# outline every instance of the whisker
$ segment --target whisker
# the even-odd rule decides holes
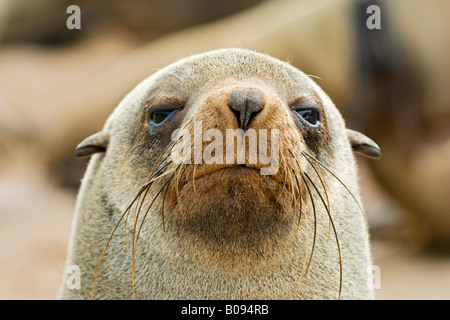
[[[194,164],[193,167],[192,179],[193,189],[196,194],[197,192],[195,182],[195,176],[196,170],[198,165],[196,164]]]
[[[134,299],[136,299],[135,288],[134,275],[136,274],[135,263],[135,257],[137,249],[137,245],[141,230],[144,222],[150,209],[157,198],[160,194],[170,182],[174,176],[176,172],[173,172],[172,176],[168,179],[166,181],[163,186],[162,186],[154,197],[146,211],[139,227],[137,235],[136,234],[136,229],[139,213],[137,214],[134,226],[133,237],[133,241],[132,262],[132,285],[133,295]],[[179,168],[180,164],[178,167]]]
[[[172,150],[174,143],[170,143],[164,150],[160,155],[151,170],[145,186],[150,185],[157,180],[170,173],[165,171],[167,167],[173,163],[172,160],[166,161],[171,153],[169,150]],[[134,274],[136,273],[135,264],[135,258],[137,247],[136,227],[142,207],[142,206],[150,188],[147,188],[141,201],[139,207],[136,208],[135,212],[135,216],[133,229],[132,250],[132,286],[133,296],[136,300],[135,290],[134,279]],[[144,217],[145,218],[151,206],[158,196],[162,190],[162,188],[153,200]],[[125,223],[125,242],[127,246],[126,237],[126,223],[128,219],[128,214]],[[165,227],[164,216],[163,217],[163,229],[165,232]],[[165,154],[164,160],[159,161],[164,154]],[[127,248],[128,251],[128,245]]]
[[[304,158],[308,161],[315,172],[318,178],[321,183],[325,193],[327,201],[328,207],[331,213],[331,210],[329,202],[328,195],[325,183],[323,172],[321,172],[322,174],[320,175],[313,163],[308,157],[306,157]],[[328,241],[330,240],[331,228],[331,222],[329,219],[328,237]],[[318,164],[317,159],[317,158],[314,157],[314,158]],[[303,156],[303,151],[302,154]],[[320,170],[320,165],[319,168]]]
[[[294,215],[292,223],[292,228],[288,237],[283,247],[283,248],[279,254],[277,260],[280,260],[288,245],[294,232],[295,229],[296,233],[299,229],[300,222],[302,213],[301,210],[302,206],[301,197],[301,193],[300,196],[300,203],[299,218],[298,223],[296,229],[295,226],[295,221],[297,209],[297,199],[293,199],[294,205]],[[292,174],[293,172],[296,182],[297,180],[297,185],[300,190],[300,187],[298,183],[298,179],[294,169],[292,169]],[[283,220],[284,220],[288,213],[287,212],[283,218]],[[294,193],[294,191],[291,192]],[[293,197],[295,197],[294,194]]]
[[[162,218],[163,232],[166,232],[165,223],[165,203],[167,192],[169,188],[166,188],[163,196],[162,211]]]
[[[313,241],[310,253],[310,257],[305,271],[305,262],[303,265],[302,270],[303,276],[300,276],[298,283],[294,292],[294,296],[295,296],[299,289],[301,284],[302,278],[306,276],[310,266],[312,259],[315,247],[316,237],[317,222],[316,215],[316,211],[314,199],[311,194],[310,189],[307,183],[305,182],[304,182],[303,173],[302,176],[302,185],[304,183],[307,189],[311,202],[313,210],[314,222],[314,226]],[[305,253],[305,257],[304,261],[306,261],[306,250]],[[297,182],[298,184],[298,179]]]
[[[148,185],[145,185],[139,190],[135,197],[121,216],[119,220],[115,226],[107,242],[103,251],[97,267],[97,269],[94,277],[92,290],[91,293],[91,300],[93,299],[97,280],[100,268],[107,250],[112,239],[119,225],[129,210],[130,210],[134,203],[138,198],[144,191],[144,190],[148,188]]]
[[[182,177],[183,177],[186,171],[186,164],[184,164],[183,168],[183,172],[182,170],[181,174],[178,174],[177,179],[177,183],[175,184],[177,203],[179,208],[180,214],[182,213],[182,209],[179,194],[179,182]],[[177,174],[179,171],[180,170],[177,170]]]
[[[296,127],[295,128],[299,134],[301,141],[306,148],[311,154],[310,156],[312,157],[317,164],[322,176],[322,180],[324,185],[325,195],[327,200],[328,208],[331,210],[330,204],[325,181],[324,175],[322,170],[319,164],[319,160],[315,157],[313,152],[311,150],[306,143],[302,134],[300,130]],[[329,239],[331,231],[330,224],[331,226],[331,221],[329,221],[329,226],[328,239]],[[304,152],[302,151],[301,153],[303,154]]]
[[[339,257],[340,276],[339,293],[338,298],[340,301],[342,286],[342,265],[341,252],[338,237],[335,226],[330,213],[329,209],[328,209],[322,196],[317,188],[307,173],[305,172],[306,173],[302,173],[310,182],[316,191],[316,192],[320,198],[327,212],[329,218],[331,222],[337,245]]]
[[[162,175],[161,174],[164,170],[166,168],[171,164],[173,163],[170,160],[161,167],[156,167],[156,162],[154,166],[153,166],[146,183],[145,182],[144,187],[152,183],[158,178]],[[128,252],[129,248],[128,250],[127,236],[127,225],[129,214],[129,210],[128,212],[125,221],[124,225],[124,229],[125,245]],[[142,206],[143,200],[142,201],[140,205],[138,210],[136,207],[135,213],[136,215],[136,212],[140,212]],[[149,190],[149,188],[148,187],[143,196],[144,200]],[[163,161],[167,160],[167,155],[166,157]],[[139,204],[140,197],[139,196],[138,203]],[[162,155],[167,149],[161,154]],[[158,159],[162,158],[160,156]]]
[[[325,165],[321,162],[317,160],[317,161],[320,165],[322,167],[332,175],[347,191],[352,197],[358,206],[362,214],[364,221],[366,233],[367,235],[367,226],[366,217],[363,209],[362,208],[362,207],[354,195],[349,189],[342,181],[339,177],[335,174]],[[302,152],[302,154],[307,156],[310,157],[312,156],[305,152]]]
[[[171,181],[175,175],[176,171],[180,168],[181,164],[179,164],[172,174],[172,176],[166,180],[164,184],[160,189],[155,196],[147,209],[141,222],[141,224],[139,228],[136,240],[136,244],[138,240],[140,232],[143,225],[143,223],[146,218],[151,207],[157,198],[164,188],[166,188]]]
[[[303,186],[304,182],[303,181],[303,177],[301,180],[300,187],[299,185],[298,178],[294,171],[296,183],[300,190],[300,203],[299,218],[297,226],[297,231],[299,230],[301,217],[303,203],[302,198]]]
[[[295,170],[292,169],[292,171],[294,175],[296,181],[297,187],[299,191],[300,199],[300,209],[299,220],[297,226],[297,232],[299,229],[301,216],[302,208],[302,199],[303,183],[303,179],[301,180],[301,184],[299,184],[298,178],[296,173]],[[288,149],[289,153],[291,154],[294,159],[301,174],[301,168],[298,162],[290,149]]]
[[[313,243],[310,255],[310,257],[306,270],[304,274],[304,277],[306,277],[308,271],[311,263],[315,247],[316,238],[317,222],[316,212],[315,203],[313,198],[309,187],[307,183],[305,181],[305,185],[307,189],[309,196],[310,197],[313,209],[314,221],[314,226]]]

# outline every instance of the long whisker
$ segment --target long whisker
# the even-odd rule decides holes
[[[115,226],[107,242],[103,251],[97,267],[96,273],[94,277],[93,285],[91,293],[91,300],[93,299],[97,280],[100,268],[107,250],[112,239],[119,225],[129,210],[130,210],[134,203],[147,188],[149,188],[149,185],[144,185],[137,193],[135,197],[121,216],[119,220]]]
[[[294,176],[297,183],[297,187],[300,189],[298,190],[300,197],[300,202],[299,217],[296,229],[295,226],[295,221],[297,209],[297,199],[293,198],[294,206],[294,215],[292,223],[292,228],[290,233],[283,247],[283,248],[278,256],[278,259],[281,259],[281,257],[285,251],[294,232],[294,229],[297,233],[298,232],[300,224],[302,213],[301,188],[299,183],[298,182],[297,174],[296,173],[294,169],[292,169],[292,172]],[[286,216],[287,216],[287,212],[283,218],[283,221]],[[294,191],[290,193],[294,194]]]
[[[336,174],[335,174],[325,165],[321,162],[317,160],[317,161],[320,165],[322,167],[332,175],[336,180],[340,182],[340,183],[347,191],[352,197],[358,206],[361,212],[363,217],[366,230],[366,234],[367,232],[367,228],[366,217],[363,209],[362,208],[362,207],[354,195],[349,189]],[[312,156],[305,152],[302,152],[302,154],[306,156],[310,157]]]
[[[327,212],[329,218],[331,222],[337,245],[339,257],[340,277],[339,292],[338,299],[340,300],[341,296],[342,286],[342,263],[340,246],[336,229],[329,210],[327,207],[323,198],[319,191],[307,173],[305,172],[306,173],[302,173],[310,182],[316,191],[316,192],[320,198]]]
[[[164,170],[171,164],[172,164],[172,161],[168,161],[161,167],[156,167],[156,164],[154,165],[147,181],[144,185],[145,186],[146,186],[154,182],[156,179],[161,177]],[[124,229],[125,245],[128,252],[127,233],[127,225],[129,214],[129,210],[128,212],[125,221],[124,225]],[[139,209],[137,208],[136,207],[135,214],[140,211],[143,203],[146,196],[149,191],[150,188],[147,188],[140,203]],[[140,197],[139,196],[138,203],[139,204]],[[164,162],[167,158],[167,157],[163,160]]]
[[[162,218],[163,232],[166,232],[165,223],[165,202],[167,193],[169,189],[170,188],[166,188],[163,196],[162,211]]]
[[[177,175],[177,181],[175,184],[175,188],[177,201],[180,213],[180,215],[183,211],[182,210],[181,203],[179,195],[179,183],[180,179],[182,179],[186,171],[186,164],[183,164],[183,169],[181,173]],[[177,170],[177,174],[179,171],[180,170]]]
[[[171,177],[170,180],[172,180],[174,176],[176,176],[178,180],[177,181],[175,185],[176,185],[177,192],[178,194],[178,186],[179,180],[184,174],[186,167],[184,166],[183,170],[180,175],[178,170],[182,164],[180,164],[175,170],[175,171]],[[163,206],[162,216],[163,232],[166,232],[165,225],[164,213],[165,211],[165,203],[166,195],[169,189],[169,187],[166,187],[165,190],[163,198],[163,202],[162,206]]]
[[[319,160],[315,157],[313,152],[311,150],[306,143],[302,134],[298,128],[299,127],[295,127],[299,134],[301,139],[301,141],[306,148],[310,153],[313,160],[318,164],[319,164],[319,162]],[[318,165],[318,167],[322,176],[323,186],[324,184],[324,189],[328,207],[331,210],[326,184],[323,172],[320,166],[320,165]],[[328,239],[329,239],[331,231],[330,224],[331,226],[331,222],[329,220],[329,224]],[[303,150],[302,153],[303,155]]]
[[[328,208],[330,211],[331,212],[328,196],[324,178],[323,173],[322,171],[320,176],[313,162],[307,157],[304,158],[308,161],[315,172],[318,178],[321,183],[325,193],[327,200]],[[329,220],[328,238],[328,242],[330,240],[331,226],[331,221]],[[313,157],[316,159],[316,163],[318,163],[317,158]],[[319,168],[320,170],[320,165]]]
[[[124,237],[125,245],[127,252],[129,251],[128,247],[127,238],[127,224],[129,216],[131,210],[128,210],[128,211],[125,218],[124,225]],[[136,218],[136,214],[140,209],[140,205],[139,205],[141,200],[142,194],[138,197],[136,204],[136,207],[134,211],[134,214]],[[150,187],[144,192],[143,197],[144,200],[146,196],[150,188]],[[142,207],[142,202],[141,205]],[[146,184],[147,186],[147,183]]]
[[[164,154],[171,146],[170,144],[158,157],[151,169],[148,177],[146,182],[144,186],[151,183],[153,178],[157,176],[169,165],[170,165],[171,161],[167,162],[163,167],[159,167],[160,165],[166,161],[170,153],[167,153],[165,157],[161,162],[160,160],[161,158]],[[126,233],[126,229],[128,218],[128,213],[127,216],[125,220],[124,230],[125,238],[125,242],[127,250],[128,250]]]
[[[297,175],[294,169],[292,171],[294,175],[299,192],[300,198],[300,209],[299,218],[297,226],[297,231],[298,231],[300,226],[300,222],[302,210],[302,206],[303,202],[302,203],[303,185],[303,179],[301,180],[301,184],[299,183]],[[297,160],[290,149],[288,149],[289,152],[292,156],[295,161],[300,172],[301,174],[301,168]]]
[[[151,185],[155,181],[167,174],[165,170],[168,166],[172,164],[172,161],[170,160],[165,163],[170,154],[170,150],[168,153],[167,151],[172,149],[174,143],[170,143],[164,150],[160,155],[157,160],[153,166],[145,185]],[[133,229],[132,252],[132,287],[133,295],[134,299],[136,299],[134,279],[134,276],[136,272],[135,265],[135,257],[137,246],[136,228],[140,213],[145,199],[149,190],[149,187],[145,193],[143,198],[140,204],[139,208],[136,209],[135,214],[134,225]],[[152,201],[144,217],[145,218],[150,208],[155,200],[162,190],[166,185],[166,183],[158,192]],[[160,163],[159,160],[165,154],[166,154],[164,159]],[[164,220],[163,216],[163,229],[165,229]],[[161,166],[162,162],[165,164]],[[171,180],[172,176],[169,180]]]
[[[132,262],[132,284],[133,296],[135,300],[136,298],[135,290],[134,275],[136,274],[135,263],[135,258],[137,247],[137,245],[141,230],[144,222],[150,209],[157,198],[160,194],[170,182],[176,173],[174,172],[170,178],[166,180],[166,181],[163,186],[162,186],[154,197],[146,211],[139,227],[137,235],[136,234],[136,227],[138,219],[139,211],[138,213],[135,222],[133,236],[133,241]]]
[[[121,216],[111,233],[100,258],[94,278],[91,294],[91,299],[93,299],[96,285],[100,269],[107,250],[114,235],[118,227],[125,217],[125,244],[128,251],[126,231],[127,227],[126,227],[131,208],[136,202],[135,219],[135,224],[133,234],[133,247],[135,244],[135,233],[136,223],[142,206],[151,186],[152,186],[153,182],[165,175],[164,170],[173,163],[170,160],[166,162],[170,154],[167,150],[172,150],[173,146],[177,141],[173,141],[173,143],[169,144],[165,149],[158,157],[150,171],[149,176],[144,185],[142,185],[131,202]],[[134,288],[134,280],[133,282],[133,292],[134,298],[136,298]],[[133,259],[133,267],[132,276],[135,271],[134,266],[134,257]],[[134,256],[135,248],[133,248],[133,254]],[[164,227],[164,220],[163,222],[163,229]],[[170,181],[173,176],[169,179]],[[161,192],[161,189],[158,194]]]
[[[305,263],[303,265],[302,270],[303,276],[300,276],[298,283],[294,292],[294,297],[298,291],[302,281],[302,278],[306,276],[310,266],[315,248],[317,223],[316,215],[316,211],[314,199],[311,194],[310,189],[307,183],[305,182],[304,181],[303,174],[301,175],[302,179],[302,186],[305,185],[307,189],[311,201],[312,209],[313,207],[314,223],[314,228],[313,241],[311,249],[310,256],[307,266],[305,271]],[[305,252],[305,260],[306,262],[306,250]]]
[[[136,242],[137,243],[144,221],[146,218],[151,207],[155,201],[156,199],[163,190],[165,188],[166,188],[171,181],[175,175],[176,171],[180,168],[181,164],[179,164],[170,177],[170,178],[167,179],[164,184],[157,193],[150,204],[145,213],[140,225],[137,235]]]
[[[298,189],[299,187],[300,197],[300,202],[299,213],[299,217],[296,230],[297,232],[299,229],[301,220],[302,212],[302,208],[303,204],[302,197],[303,183],[303,179],[301,185],[298,180],[297,175],[294,170],[294,175],[296,182]]]
[[[305,181],[305,185],[307,189],[309,196],[310,197],[313,209],[314,221],[314,227],[313,242],[309,261],[306,270],[304,274],[304,277],[306,277],[308,271],[311,263],[315,247],[316,237],[317,223],[316,210],[314,201],[309,187],[307,183]]]

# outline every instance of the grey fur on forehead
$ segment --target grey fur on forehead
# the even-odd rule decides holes
[[[137,115],[145,104],[149,93],[152,88],[158,86],[169,78],[174,79],[188,90],[190,86],[198,86],[199,76],[205,82],[219,81],[230,77],[251,76],[259,78],[274,86],[288,96],[290,92],[299,91],[299,96],[302,91],[315,91],[326,105],[334,110],[334,105],[321,88],[309,77],[301,71],[288,63],[264,54],[246,49],[231,48],[215,50],[190,56],[179,60],[159,70],[138,84],[131,92],[127,94],[109,118],[105,125],[105,129],[109,128],[113,119],[125,112],[131,115]],[[205,78],[205,74],[211,74],[211,77]],[[333,112],[333,118],[340,115]],[[195,70],[201,68],[201,73]],[[189,78],[182,78],[188,74]]]
[[[254,76],[273,83],[281,83],[287,87],[296,77],[308,82],[308,85],[314,85],[314,83],[309,77],[299,70],[287,63],[268,55],[245,49],[240,49],[232,48],[230,49],[223,49],[211,51],[191,56],[180,60],[170,65],[161,71],[171,72],[180,76],[187,75],[191,77],[197,74],[202,78],[206,74],[214,75],[214,78],[222,79],[228,77],[233,76],[237,77],[242,76]],[[202,72],[196,72],[197,68],[201,68]],[[157,73],[154,78],[158,77]]]

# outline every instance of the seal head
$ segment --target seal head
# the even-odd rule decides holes
[[[265,55],[244,49],[223,49],[189,57],[164,68],[145,80],[126,96],[108,119],[103,130],[77,145],[76,156],[93,155],[80,189],[67,264],[81,266],[85,287],[74,292],[62,286],[61,297],[67,298],[229,299],[344,298],[371,298],[373,294],[370,287],[371,261],[368,237],[357,184],[357,172],[353,151],[375,158],[381,156],[378,146],[363,134],[347,129],[340,113],[326,94],[309,77],[289,64]]]

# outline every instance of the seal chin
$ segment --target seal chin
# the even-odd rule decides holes
[[[240,256],[244,253],[249,256],[258,256],[266,258],[275,251],[279,253],[287,238],[293,225],[294,216],[293,201],[292,197],[286,186],[269,176],[261,176],[259,170],[243,166],[236,166],[222,168],[205,175],[201,175],[180,187],[177,203],[173,203],[167,217],[168,229],[175,230],[177,235],[191,238],[202,247],[208,247],[212,250],[223,255]]]

